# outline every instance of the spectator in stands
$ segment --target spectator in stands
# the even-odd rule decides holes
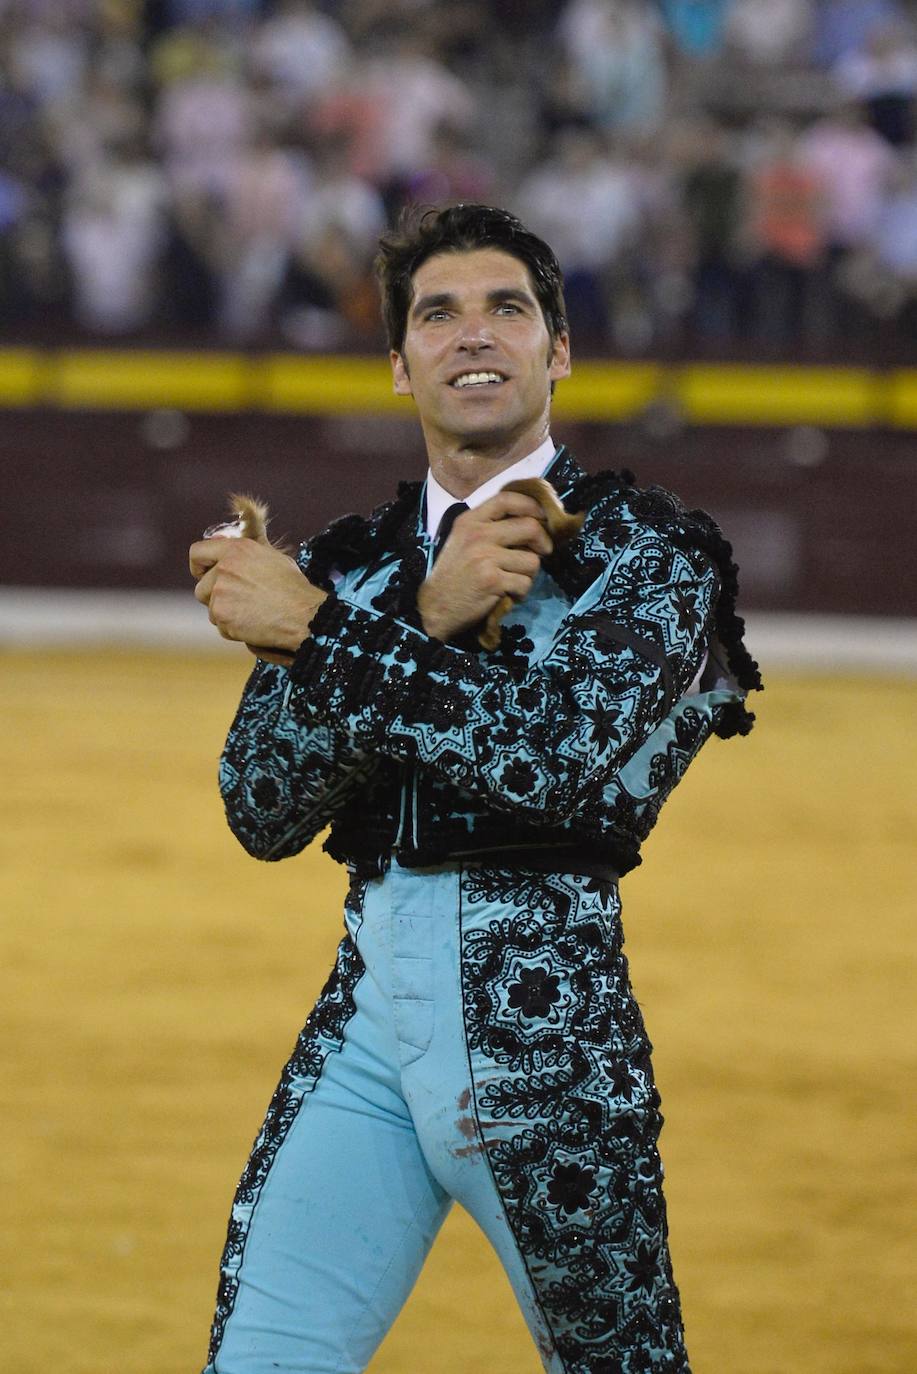
[[[490,204],[495,198],[496,170],[492,163],[475,148],[471,139],[461,131],[444,122],[435,131],[430,159],[427,165],[419,167],[404,180],[398,195],[390,199],[390,215],[395,218],[400,205],[415,204],[442,205],[461,202]]]
[[[811,43],[814,19],[812,0],[765,0],[733,0],[725,18],[724,33],[727,56],[756,67],[771,68],[781,66],[798,67],[803,65]]]
[[[867,123],[862,106],[844,101],[835,112],[822,118],[801,135],[799,142],[800,162],[815,174],[820,185],[822,222],[830,252],[839,255],[860,247],[871,239],[879,219],[890,179],[896,165],[896,159],[888,144]]]
[[[53,140],[56,151],[69,176],[76,178],[84,168],[97,164],[106,157],[108,149],[119,144],[141,144],[146,137],[147,117],[138,88],[101,64],[94,64],[88,75],[84,88],[76,95],[52,106],[45,114],[45,124]]]
[[[0,99],[0,113],[8,112],[13,116],[6,125],[0,119],[0,164],[6,184],[5,226],[0,234],[0,276],[0,316],[6,324],[33,320],[41,316],[59,323],[61,311],[66,307],[67,287],[65,266],[59,249],[59,205],[66,191],[66,173],[52,143],[52,129],[32,112],[36,109],[11,83],[4,92],[12,98],[7,101]]]
[[[724,24],[733,0],[659,0],[659,6],[679,53],[688,58],[711,58],[721,53],[724,36]]]
[[[348,171],[349,159],[341,136],[331,136],[312,144],[312,180],[299,205],[281,298],[280,327],[286,340],[304,349],[340,347],[358,341],[373,342],[379,332],[372,264],[377,240],[387,221],[381,196],[370,183]]]
[[[558,36],[581,92],[582,102],[591,120],[600,127],[618,132],[635,131],[643,136],[660,125],[665,112],[667,88],[662,26],[652,7],[639,0],[572,0],[560,20]]]
[[[204,190],[179,185],[171,187],[168,216],[160,265],[162,286],[156,318],[167,327],[174,326],[182,330],[205,331],[217,324],[222,264],[220,249],[220,232],[222,221],[222,206],[217,196]]]
[[[917,337],[917,160],[912,150],[907,155],[898,157],[892,183],[869,242],[857,253],[850,255],[843,265],[842,285],[849,294],[880,327],[874,341],[874,348],[888,343],[890,324],[904,333],[910,348]]]
[[[371,54],[360,57],[343,88],[318,105],[313,124],[321,132],[350,134],[351,170],[373,182],[383,193],[428,164],[433,154],[436,132],[444,121],[463,131],[473,126],[476,104],[470,89],[438,60],[421,25],[414,29],[387,31],[374,45]]]
[[[816,0],[815,21],[812,50],[812,61],[817,68],[832,69],[848,55],[864,48],[872,31],[879,25],[901,19],[903,15],[901,4],[896,0]]]
[[[219,241],[220,245],[220,324],[224,334],[238,342],[250,342],[264,334],[288,266],[295,230],[312,184],[312,169],[302,156],[275,145],[267,131],[259,128],[248,147],[239,148],[228,167],[222,191]]]
[[[637,239],[640,223],[636,207],[634,178],[624,158],[610,154],[596,130],[570,127],[556,135],[546,162],[535,168],[521,184],[514,199],[521,218],[539,235],[552,243],[564,274],[567,311],[575,336],[593,344],[606,341],[610,328],[607,276],[616,267],[621,267]]]
[[[161,88],[205,75],[240,80],[244,65],[244,49],[239,31],[204,18],[196,23],[188,22],[158,31],[150,43],[148,61],[150,75],[155,86]]]
[[[347,152],[342,139],[331,137],[312,144],[312,178],[299,206],[295,230],[297,243],[307,251],[320,242],[329,231],[340,231],[356,246],[369,269],[379,236],[385,227],[385,213],[383,203],[376,189],[367,181],[349,173]]]
[[[132,143],[110,148],[105,160],[80,170],[67,199],[62,226],[62,243],[72,278],[74,310],[77,320],[89,330],[109,334],[125,334],[139,329],[151,319],[154,309],[156,270],[164,232],[165,181],[160,171],[143,149]]]
[[[725,128],[714,120],[702,118],[686,126],[679,140],[681,172],[679,198],[689,237],[693,299],[688,314],[689,327],[697,340],[728,345],[741,331],[747,272],[739,246],[744,202],[744,178],[740,162]]]
[[[72,100],[84,85],[90,65],[90,33],[84,16],[65,6],[24,8],[16,14],[9,42],[9,61],[15,76],[17,87],[41,109],[48,110],[56,104]]]
[[[800,137],[800,160],[816,176],[821,192],[821,213],[825,237],[824,274],[813,282],[813,290],[823,285],[820,301],[826,312],[826,330],[847,338],[862,334],[863,317],[845,283],[849,267],[871,241],[880,218],[896,159],[887,142],[868,125],[862,106],[844,102],[835,113],[823,117]]]
[[[917,156],[911,151],[897,166],[893,185],[880,214],[875,230],[873,240],[879,262],[906,283],[911,291],[917,290]]]
[[[17,149],[26,141],[34,138],[39,107],[37,96],[30,86],[26,73],[19,68],[15,58],[15,32],[0,14],[0,165],[5,165],[8,158],[15,155]]]
[[[437,130],[444,121],[462,131],[472,128],[476,105],[470,89],[438,61],[421,29],[416,33],[395,31],[355,60],[345,81],[317,103],[308,120],[311,131],[321,137],[338,134],[349,151],[349,172],[375,185],[392,209],[401,202],[404,183],[429,164],[434,152]]]
[[[308,0],[281,0],[279,6],[260,26],[255,34],[251,57],[252,71],[263,75],[282,96],[291,110],[308,104],[323,94],[341,79],[350,61],[351,46],[346,33],[339,23]]]
[[[871,30],[862,49],[851,52],[838,64],[835,74],[839,87],[849,97],[862,102],[868,111],[873,127],[894,147],[913,143],[915,132],[915,105],[917,101],[917,46],[910,31],[900,24],[878,25]]]
[[[814,332],[815,278],[825,261],[824,200],[818,176],[804,161],[795,129],[788,123],[774,118],[762,126],[763,146],[748,179],[749,194],[745,238],[752,261],[753,294],[757,335],[760,343],[782,347],[809,342]]]
[[[255,128],[255,109],[250,89],[239,81],[232,69],[230,54],[220,43],[194,44],[188,49],[188,69],[180,76],[171,64],[166,64],[173,75],[161,88],[156,103],[153,128],[156,145],[161,152],[166,173],[173,187],[223,195],[238,156],[251,143]]]

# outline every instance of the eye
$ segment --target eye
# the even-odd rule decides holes
[[[520,307],[516,302],[506,301],[501,303],[496,307],[497,313],[506,314],[504,313],[515,314],[520,313]]]
[[[424,316],[425,321],[434,321],[448,318],[448,313],[445,308],[440,307],[426,312]]]

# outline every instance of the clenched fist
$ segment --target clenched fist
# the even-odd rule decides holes
[[[197,580],[194,597],[209,608],[210,619],[224,638],[245,643],[255,654],[287,665],[309,632],[310,621],[327,595],[307,580],[293,559],[269,545],[242,538],[215,537],[198,541],[191,546],[189,553],[190,571]]]
[[[426,633],[445,642],[483,619],[506,594],[516,601],[525,599],[541,566],[541,559],[551,553],[554,545],[545,527],[545,515],[538,501],[522,493],[505,490],[476,507],[459,515],[435,565],[418,592],[417,604]]]

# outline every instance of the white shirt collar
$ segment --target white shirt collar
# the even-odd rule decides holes
[[[549,435],[537,449],[508,468],[503,470],[477,488],[464,499],[469,508],[474,508],[499,492],[509,481],[542,475],[555,455],[557,449]],[[437,482],[432,473],[428,471],[426,490],[426,528],[430,539],[434,538],[443,514],[458,499],[448,492]]]

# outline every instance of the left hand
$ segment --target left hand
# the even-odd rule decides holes
[[[270,650],[282,651],[273,661],[288,663],[309,633],[310,621],[327,595],[307,580],[293,559],[270,546],[247,539],[217,537],[198,541],[188,550],[191,575],[197,579],[195,598],[209,608],[210,619],[224,638],[244,643],[260,657],[270,657]]]

